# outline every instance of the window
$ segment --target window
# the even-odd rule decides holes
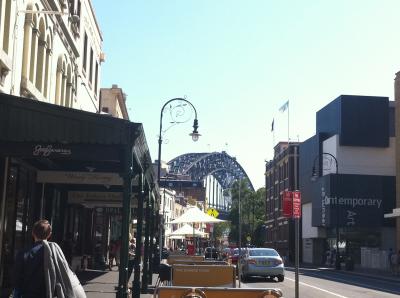
[[[90,85],[92,85],[93,79],[93,50],[91,47],[90,53],[90,57],[89,64],[90,62],[89,69],[89,79]]]
[[[83,52],[84,50],[83,57],[83,68],[84,72],[86,72],[87,64],[87,50],[88,38],[86,32],[84,35],[84,47]]]
[[[95,73],[95,86],[94,91],[97,96],[98,84],[98,63],[96,60]]]

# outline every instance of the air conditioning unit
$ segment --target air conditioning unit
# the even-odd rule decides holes
[[[100,54],[99,60],[100,58],[100,62],[104,62],[105,60],[105,54],[106,53],[102,52]]]

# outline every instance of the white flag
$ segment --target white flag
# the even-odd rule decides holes
[[[289,100],[285,102],[285,104],[280,107],[279,111],[281,112],[285,112],[286,110],[287,108],[288,110],[289,104]]]

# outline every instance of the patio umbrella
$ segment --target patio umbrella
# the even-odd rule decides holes
[[[185,224],[185,225],[178,229],[168,234],[167,237],[181,236],[185,236],[195,234],[193,235],[200,236],[204,236],[207,234],[196,229],[195,229],[193,234],[193,228],[193,227],[187,224]]]
[[[225,220],[221,220],[213,217],[205,213],[198,208],[194,206],[190,207],[189,207],[187,211],[179,217],[169,222],[170,224],[185,223],[214,223],[225,222]]]
[[[213,217],[205,213],[195,206],[190,206],[187,211],[179,217],[169,222],[170,224],[185,223],[214,223],[225,222],[225,220],[221,220]],[[195,237],[195,229],[193,225],[193,240]],[[197,248],[194,245],[195,249]]]

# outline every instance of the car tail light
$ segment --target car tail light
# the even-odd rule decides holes
[[[275,263],[276,266],[282,264],[283,263],[281,259],[277,259],[276,258]]]
[[[256,260],[254,259],[248,259],[247,262],[249,264],[256,264]]]

